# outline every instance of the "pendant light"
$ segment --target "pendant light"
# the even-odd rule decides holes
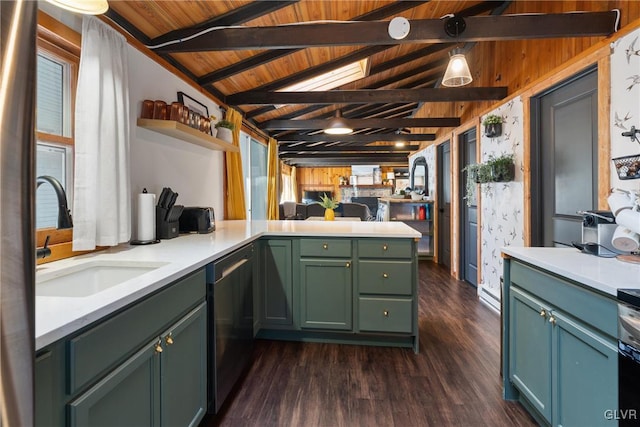
[[[458,87],[466,85],[473,81],[466,58],[461,48],[454,48],[450,53],[449,62],[442,81],[442,86],[453,87]],[[463,18],[459,16],[453,15],[445,21],[445,31],[449,36],[457,38],[466,28],[466,24]]]
[[[351,134],[353,131],[353,129],[349,127],[344,119],[341,114],[341,110],[336,110],[335,116],[329,122],[329,126],[322,131],[327,134],[336,135],[340,135]]]
[[[49,3],[66,10],[77,13],[91,15],[99,15],[105,13],[109,7],[107,0],[47,0]]]

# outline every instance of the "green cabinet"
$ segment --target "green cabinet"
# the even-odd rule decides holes
[[[504,294],[509,296],[504,308],[505,322],[503,326],[505,332],[503,348],[507,349],[503,364],[505,397],[521,400],[541,423],[556,426],[617,425],[617,421],[605,419],[606,412],[617,408],[617,382],[618,374],[615,332],[616,316],[614,299],[594,292],[584,287],[512,260],[505,262],[505,285]]]
[[[155,339],[150,342],[83,394],[69,404],[70,426],[113,426],[117,425],[154,426],[196,426],[204,415],[206,406],[206,304],[202,303]]]
[[[302,328],[352,330],[352,282],[351,259],[304,259],[300,260],[300,290],[301,302],[300,306],[301,324]]]
[[[167,286],[161,290],[122,310],[38,351],[36,355],[35,382],[36,426],[97,425],[132,425],[141,426],[196,425],[204,417],[206,405],[207,307],[205,301],[205,271],[200,269]]]
[[[272,328],[292,328],[294,323],[293,314],[293,290],[292,241],[288,239],[268,239],[260,242],[258,253],[258,264],[259,268],[258,281],[258,308],[261,327]]]
[[[547,320],[549,308],[531,296],[512,288],[510,299],[511,310],[510,315],[510,373],[512,381],[535,409],[548,421],[551,419],[551,403],[552,325]]]

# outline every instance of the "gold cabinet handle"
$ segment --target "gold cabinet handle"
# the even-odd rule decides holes
[[[547,313],[545,309],[543,308],[541,308],[540,311],[540,316],[542,317],[546,317]]]
[[[174,342],[171,331],[165,338],[165,341],[167,345],[172,345]]]
[[[346,264],[346,268],[350,268],[351,264],[352,263],[348,262]]]
[[[383,313],[384,317],[389,317],[389,312],[388,310],[384,310]]]
[[[161,339],[158,339],[157,343],[156,343],[154,348],[156,353],[162,353],[163,349],[162,347],[162,343]]]
[[[327,250],[328,248],[328,244],[325,243],[322,245],[323,249]]]
[[[388,248],[387,244],[383,244],[383,250],[386,251],[388,250]]]
[[[389,277],[390,276],[386,273],[383,273],[382,275],[384,279],[385,277],[385,279]]]
[[[550,315],[549,319],[549,323],[552,323],[550,324],[554,325],[556,324],[556,320],[554,316],[552,315]]]

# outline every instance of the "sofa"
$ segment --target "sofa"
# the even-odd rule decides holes
[[[308,204],[289,202],[285,202],[279,205],[279,218],[290,220],[304,220],[310,217],[323,217],[325,210],[320,203],[315,202]],[[335,210],[335,215],[339,217],[359,217],[361,221],[373,221],[375,219],[367,205],[360,203],[340,203]]]

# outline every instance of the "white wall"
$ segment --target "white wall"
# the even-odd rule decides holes
[[[640,129],[640,30],[637,30],[612,43],[611,66],[611,158],[632,155],[640,155],[640,144],[627,137],[623,137],[620,133],[628,131],[633,126]],[[612,164],[611,171],[611,186],[628,190],[640,191],[640,180],[620,180],[615,169]]]
[[[145,188],[151,193],[159,195],[163,187],[169,187],[180,195],[175,204],[187,206],[213,206],[217,219],[223,219],[224,212],[223,175],[223,153],[189,143],[136,126],[136,121],[139,116],[143,99],[163,100],[169,103],[177,100],[177,92],[181,91],[207,106],[210,114],[220,118],[221,114],[218,107],[186,83],[136,49],[129,46],[129,69],[131,109],[131,172],[133,217],[132,226],[132,237],[136,236],[137,195]]]
[[[490,156],[497,157],[510,154],[514,154],[515,170],[514,180],[510,182],[488,183],[480,184],[481,221],[480,236],[481,251],[480,255],[481,275],[478,287],[479,298],[499,309],[500,293],[500,277],[503,269],[502,265],[501,248],[507,246],[524,246],[524,222],[523,218],[524,206],[523,179],[523,105],[521,97],[517,97],[489,113],[503,118],[503,132],[501,136],[490,138],[482,134],[479,147],[481,162],[487,162]]]

